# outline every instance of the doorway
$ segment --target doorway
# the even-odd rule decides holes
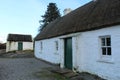
[[[65,48],[64,51],[65,49],[64,53],[65,51],[64,56],[64,62],[65,68],[72,69],[72,64],[73,66],[72,59],[72,37],[68,38],[66,38],[64,39],[65,43],[64,41],[65,45],[64,43]]]
[[[18,50],[23,50],[23,43],[22,42],[18,42]]]

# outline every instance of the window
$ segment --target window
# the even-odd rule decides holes
[[[111,37],[109,36],[103,36],[105,37],[101,37],[101,47],[102,55],[106,55],[110,56],[112,54],[111,51]]]
[[[40,46],[41,52],[43,48],[43,45],[41,41]]]
[[[56,52],[57,50],[58,52],[58,41],[55,41]]]

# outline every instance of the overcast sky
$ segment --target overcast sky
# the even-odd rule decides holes
[[[7,35],[10,33],[19,34],[30,34],[34,37],[33,38],[37,35],[39,26],[39,20],[41,20],[41,14],[42,16],[45,12],[47,8],[47,5],[51,2],[56,3],[58,8],[59,8],[61,14],[63,14],[63,10],[66,8],[70,8],[74,10],[75,9],[81,6],[90,1],[92,0],[0,0],[0,42],[3,41],[1,42],[6,42]]]

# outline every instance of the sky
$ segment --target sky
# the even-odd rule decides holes
[[[60,11],[61,15],[63,15],[63,12],[65,8],[71,8],[73,10],[91,1],[92,0],[0,0],[0,42],[1,42],[5,43],[7,38],[7,36],[9,33],[16,34],[28,34],[32,35],[33,39],[38,33],[38,30],[40,25],[39,22],[39,20],[42,20],[41,16],[44,15],[44,14],[47,9],[47,5],[51,2],[56,3],[57,6]]]

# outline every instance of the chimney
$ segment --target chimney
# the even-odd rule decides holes
[[[98,0],[93,0],[93,2],[94,2]]]
[[[65,15],[71,12],[73,10],[71,8],[68,8],[64,9],[63,13],[64,11],[64,15]]]

